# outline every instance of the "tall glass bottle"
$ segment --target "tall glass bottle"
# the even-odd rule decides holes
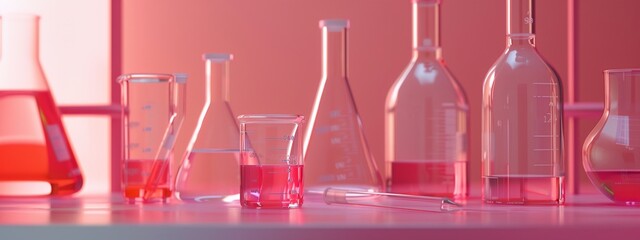
[[[331,19],[333,20],[322,20],[319,25],[322,30],[322,76],[305,136],[304,142],[305,162],[305,172],[304,179],[306,192],[315,193],[323,193],[326,187],[331,186],[369,191],[380,191],[384,190],[380,173],[369,150],[362,128],[362,123],[358,114],[347,76],[347,30],[349,26],[348,20]]]
[[[554,70],[544,61],[535,48],[534,35],[533,0],[507,0],[507,49],[488,72],[483,86],[482,121],[483,200],[489,203],[522,204],[563,204],[565,197],[562,121],[562,94],[560,82]]]
[[[440,0],[413,0],[412,6],[413,42],[413,56],[409,64],[391,88],[387,96],[385,122],[386,172],[388,191],[399,193],[453,197],[465,197],[468,193],[467,162],[468,122],[468,107],[465,93],[459,84],[446,67],[441,52],[439,30]]]
[[[188,146],[176,179],[176,197],[184,201],[202,201],[221,200],[227,202],[238,200],[240,183],[239,168],[239,130],[235,116],[230,108],[228,91],[229,79],[228,74],[229,63],[232,59],[232,54],[211,53],[202,55],[206,63],[206,99],[196,127]]]
[[[0,195],[68,195],[79,191],[83,184],[83,178],[61,120],[59,111],[50,92],[49,87],[39,62],[39,17],[35,15],[21,14],[8,14],[2,16],[2,48],[0,64],[0,119]]]

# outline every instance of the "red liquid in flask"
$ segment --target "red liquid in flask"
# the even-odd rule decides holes
[[[67,137],[58,112],[49,91],[0,91],[0,110],[3,114],[0,118],[0,196],[13,195],[23,196],[42,195],[68,195],[81,190],[83,179]],[[42,186],[43,182],[51,186],[49,190],[35,189],[35,186]]]
[[[289,207],[293,208],[301,206],[303,202],[303,165],[241,165],[241,179],[240,198],[242,206],[253,208],[285,208]]]
[[[416,161],[394,161],[392,164],[392,175],[390,188],[391,192],[397,193],[446,197],[454,198],[457,197],[463,197],[467,192],[467,162],[461,161],[434,161],[430,162]]]
[[[629,205],[636,205],[640,204],[640,171],[595,171],[587,172],[594,185],[607,197],[615,202],[628,204]]]
[[[154,160],[150,159],[144,159],[142,160],[129,160],[125,162],[125,182],[127,183],[124,187],[124,196],[130,201],[143,200],[148,179],[150,178],[153,171],[154,164]],[[169,172],[169,168],[163,168],[160,172],[156,172],[158,179],[156,182],[157,186],[153,187],[153,192],[148,194],[148,200],[152,201],[159,200],[163,201],[170,197],[172,193],[168,180]]]

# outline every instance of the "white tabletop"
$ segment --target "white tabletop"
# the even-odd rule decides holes
[[[451,213],[439,213],[357,206],[327,205],[316,199],[307,199],[301,209],[244,209],[236,203],[183,203],[176,201],[166,204],[127,204],[118,196],[54,198],[0,198],[0,239],[247,239],[251,238],[270,239],[463,239],[573,239],[580,237],[586,239],[640,239],[640,208],[616,205],[601,195],[568,196],[566,206],[519,206],[483,205],[478,198],[472,198],[466,202],[464,210]]]

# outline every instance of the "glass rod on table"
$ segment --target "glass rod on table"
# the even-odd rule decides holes
[[[400,194],[376,192],[372,192],[335,188],[329,187],[324,192],[324,201],[328,204],[340,204],[364,206],[412,210],[434,212],[449,212],[461,210],[463,206],[448,198]]]

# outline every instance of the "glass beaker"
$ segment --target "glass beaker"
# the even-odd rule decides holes
[[[331,20],[321,20],[319,24],[322,31],[322,76],[309,121],[304,140],[304,151],[305,163],[307,170],[305,174],[305,189],[309,192],[322,194],[326,188],[330,186],[367,191],[384,191],[380,173],[370,152],[362,128],[362,122],[358,114],[347,77],[347,29],[350,23],[346,20],[333,19]]]
[[[240,189],[240,202],[243,207],[256,208],[299,208],[303,203],[303,164],[301,138],[300,134],[305,117],[298,115],[272,114],[257,114],[255,115],[242,115],[238,117],[240,125],[240,154],[241,158],[240,173],[241,178]]]
[[[2,26],[2,48],[0,66],[0,110],[4,113],[0,119],[0,195],[70,195],[80,190],[83,184],[83,178],[61,120],[59,111],[54,101],[39,61],[39,17],[35,15],[21,14],[7,14],[1,16]]]
[[[184,118],[184,106],[186,75],[156,74],[126,74],[118,78],[122,90],[123,152],[123,164],[122,185],[125,199],[130,202],[141,201],[165,201],[171,197],[172,191],[170,168],[173,156],[173,149],[176,137]]]
[[[233,58],[231,54],[219,53],[210,53],[202,55],[206,63],[205,102],[197,124],[180,166],[176,180],[176,197],[184,201],[202,201],[221,200],[227,202],[239,200],[239,188],[240,182],[239,169],[239,131],[235,116],[230,108],[228,89],[229,84],[228,73],[229,63]]]
[[[605,79],[605,106],[603,114],[600,120],[585,140],[583,151],[583,165],[590,180],[602,193],[614,202],[630,205],[640,205],[640,134],[640,77],[640,69],[613,69],[604,71]]]
[[[392,86],[387,96],[385,122],[386,170],[387,192],[448,197],[463,197],[468,195],[468,161],[467,157],[468,131],[468,106],[465,93],[460,85],[448,70],[442,57],[439,33],[440,0],[412,0],[413,19],[413,56],[410,63]]]
[[[544,61],[535,48],[533,29],[533,0],[507,0],[507,38],[508,42],[506,50],[489,71],[485,79],[483,89],[482,122],[483,200],[488,203],[523,204],[563,204],[565,199],[562,120],[562,93],[560,81],[554,70]]]

